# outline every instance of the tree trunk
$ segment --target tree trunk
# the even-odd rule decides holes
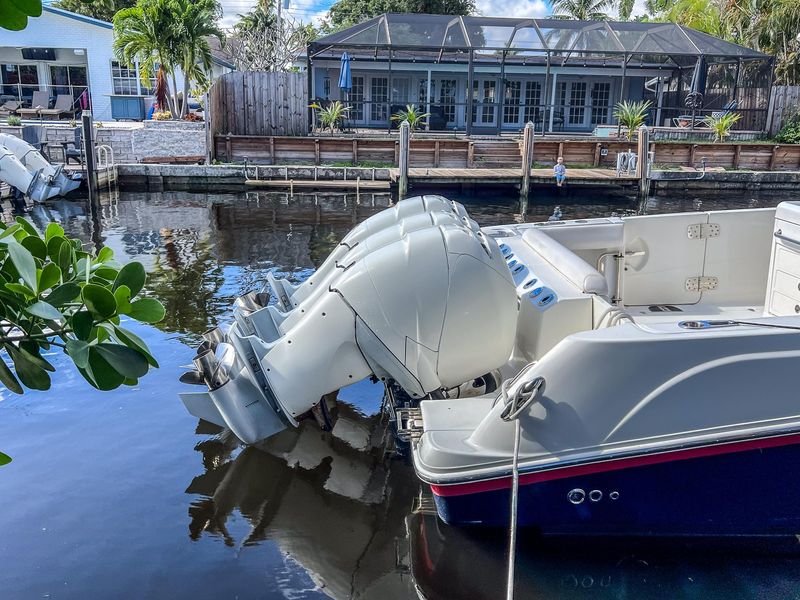
[[[180,118],[181,104],[178,97],[178,91],[177,80],[175,76],[174,69],[172,73],[171,73],[173,93],[173,100],[174,98],[173,106],[171,111],[174,118]]]
[[[185,117],[188,113],[188,105],[189,91],[190,83],[188,75],[184,74],[183,97],[183,104],[182,106],[181,117]]]

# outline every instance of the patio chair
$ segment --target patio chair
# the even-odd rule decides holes
[[[430,115],[427,119],[430,130],[441,131],[447,129],[447,118],[445,115],[445,106],[431,106]]]
[[[39,111],[40,117],[49,119],[53,118],[57,119],[61,119],[62,115],[75,116],[74,100],[71,94],[59,94],[52,109],[44,108]]]
[[[39,116],[41,110],[49,108],[49,95],[47,91],[38,90],[33,92],[30,108],[21,108],[17,110],[20,117],[30,119]]]
[[[16,114],[18,110],[21,106],[21,102],[14,100],[8,100],[0,106],[0,117],[7,117]]]
[[[22,139],[31,145],[50,161],[51,161],[47,147],[49,143],[45,140],[43,140],[44,133],[43,128],[37,125],[26,125],[22,127]]]
[[[76,127],[74,131],[74,140],[63,142],[61,144],[63,151],[65,164],[69,164],[70,159],[74,160],[82,165],[85,159],[82,143],[82,127]]]
[[[723,116],[736,110],[738,106],[738,102],[735,100],[731,100],[722,107],[722,110],[712,112],[711,116],[715,118],[719,118]]]

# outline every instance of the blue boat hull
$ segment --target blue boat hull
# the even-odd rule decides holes
[[[518,516],[520,526],[534,527],[543,534],[564,535],[701,536],[754,535],[780,536],[800,534],[800,443],[755,449],[584,474],[520,485]],[[436,496],[437,486],[433,486],[439,516],[448,524],[495,526],[509,526],[510,488]]]

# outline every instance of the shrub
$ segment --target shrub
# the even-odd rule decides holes
[[[721,142],[728,136],[733,125],[741,119],[741,114],[733,112],[728,112],[723,114],[715,116],[714,115],[706,116],[704,119],[705,124],[714,132],[714,137],[715,141]]]
[[[157,111],[152,114],[152,119],[158,121],[164,121],[172,119],[172,113],[169,111]]]
[[[320,125],[323,129],[328,128],[332,136],[336,127],[341,127],[347,113],[350,109],[337,100],[324,107],[316,103],[311,104],[309,107],[317,111],[317,117]]]
[[[651,101],[640,101],[636,102],[622,101],[615,105],[613,116],[618,119],[619,123],[627,128],[627,137],[629,141],[633,139],[633,135],[640,126],[644,124],[646,118],[651,105]]]
[[[422,113],[414,104],[408,104],[405,109],[398,112],[391,117],[392,120],[401,122],[406,121],[409,123],[410,131],[412,134],[417,128],[426,126],[426,122],[425,119],[429,117],[431,113]]]
[[[21,118],[18,116],[14,115],[10,115],[7,119],[7,124],[10,126],[20,126],[21,124]]]
[[[800,144],[800,110],[798,110],[787,120],[775,138],[778,143]]]

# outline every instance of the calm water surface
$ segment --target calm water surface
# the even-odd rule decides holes
[[[63,201],[33,208],[31,216],[41,228],[50,220],[61,222],[71,236],[112,246],[119,260],[139,259],[150,273],[149,290],[166,305],[168,318],[157,327],[131,325],[150,346],[162,366],[141,380],[140,386],[103,394],[92,389],[57,352],[48,357],[60,368],[51,390],[16,396],[0,389],[0,448],[15,459],[0,471],[0,599],[55,598],[374,598],[485,599],[504,596],[505,535],[448,528],[431,515],[409,465],[394,453],[380,409],[383,389],[366,381],[340,391],[340,417],[332,433],[321,433],[313,423],[280,434],[259,448],[244,448],[229,434],[189,416],[177,396],[182,365],[190,363],[200,333],[229,320],[232,299],[258,285],[270,269],[283,272],[300,281],[313,271],[352,225],[388,204],[385,196],[354,198],[323,196],[288,199],[282,194],[237,194],[226,195],[117,193],[104,196],[99,211],[91,211],[86,203]],[[728,548],[569,545],[537,546],[523,538],[518,558],[518,598],[800,598],[800,558]],[[587,201],[566,196],[540,197],[526,219],[544,220],[559,203],[566,218],[683,210],[769,206],[781,200],[776,197],[654,199],[642,208],[616,196]],[[487,195],[480,198],[461,198],[482,225],[521,220],[513,199]],[[13,218],[7,205],[3,218]]]

